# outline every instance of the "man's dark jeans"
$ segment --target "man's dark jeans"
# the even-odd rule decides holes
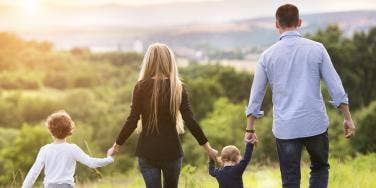
[[[311,170],[310,175],[309,188],[326,188],[328,185],[329,170],[328,157],[329,143],[328,136],[328,132],[323,133],[315,136],[302,138],[292,139],[276,139],[277,149],[279,160],[282,179],[283,188],[299,188],[300,186],[301,173],[300,172],[300,164],[302,149],[304,145],[310,157],[311,164],[310,167]]]
[[[151,161],[141,158],[140,157],[138,161],[139,167],[141,172],[147,188],[162,188],[161,176],[163,173],[163,188],[177,188],[178,186],[178,181],[179,179],[182,162],[182,158],[176,159],[178,160],[168,161]]]

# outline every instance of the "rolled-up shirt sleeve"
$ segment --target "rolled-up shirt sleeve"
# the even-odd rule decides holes
[[[249,103],[246,109],[246,115],[247,117],[251,115],[257,118],[263,117],[264,113],[264,112],[260,110],[265,95],[267,83],[267,75],[265,69],[263,65],[263,56],[262,54],[257,63],[253,81],[250,93],[250,96]]]
[[[322,48],[322,61],[320,67],[320,71],[321,77],[323,80],[328,90],[332,100],[330,101],[329,101],[333,106],[338,107],[342,104],[348,104],[348,98],[347,94],[344,89],[343,85],[340,78],[333,65],[329,55],[327,51],[323,45]]]

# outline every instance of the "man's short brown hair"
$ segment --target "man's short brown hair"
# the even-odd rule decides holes
[[[279,7],[276,12],[276,18],[280,26],[283,28],[297,27],[299,22],[299,12],[298,8],[294,5],[290,4],[286,4]]]
[[[68,113],[63,110],[60,110],[48,116],[46,123],[49,130],[52,135],[53,136],[58,139],[63,139],[71,135],[75,125]]]

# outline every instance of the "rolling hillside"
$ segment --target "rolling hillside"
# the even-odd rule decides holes
[[[265,17],[261,18],[233,21],[224,23],[206,24],[190,24],[173,26],[133,27],[121,25],[117,26],[106,26],[102,25],[86,26],[63,26],[48,28],[21,29],[14,31],[23,37],[28,39],[47,40],[53,42],[58,49],[69,49],[75,47],[87,47],[94,51],[111,51],[115,50],[128,51],[136,50],[142,52],[148,44],[158,41],[167,43],[175,49],[180,56],[190,59],[196,59],[200,60],[215,57],[235,59],[244,58],[251,59],[258,53],[267,46],[278,40],[278,34],[274,27],[274,17]],[[347,36],[356,31],[365,30],[376,25],[376,11],[349,11],[347,12],[338,12],[311,14],[302,16],[303,21],[302,34],[315,32],[316,30],[327,27],[330,24],[338,24]]]

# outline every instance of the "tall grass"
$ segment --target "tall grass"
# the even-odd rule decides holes
[[[355,158],[349,158],[345,161],[341,161],[336,159],[330,159],[331,169],[330,167],[329,188],[376,188],[376,153],[367,155],[360,155]],[[267,188],[281,187],[281,179],[278,165],[272,166],[258,166],[255,164],[250,164],[247,170],[243,176],[244,187]],[[115,174],[114,176],[105,178],[97,182],[93,182],[82,184],[78,184],[76,188],[114,188],[118,187],[141,188],[145,187],[141,176],[137,169],[134,169],[126,175]],[[208,175],[206,168],[202,167],[198,168],[187,165],[182,170],[180,178],[179,187],[184,188],[214,188],[218,187],[216,180]],[[302,166],[302,174],[301,187],[308,187],[309,177],[309,165],[304,163]]]

